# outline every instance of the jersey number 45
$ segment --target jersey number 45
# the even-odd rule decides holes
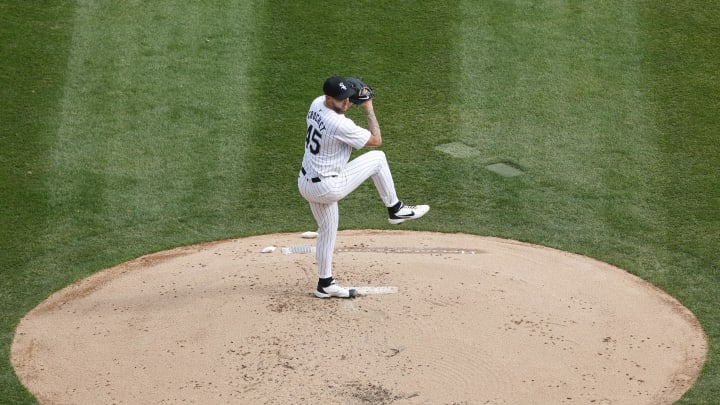
[[[322,138],[322,134],[313,126],[309,125],[307,130],[306,139],[306,146],[312,154],[317,155],[320,150],[320,139]]]

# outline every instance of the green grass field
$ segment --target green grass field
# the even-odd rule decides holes
[[[710,340],[709,356],[700,379],[679,403],[714,404],[720,396],[720,83],[720,6],[717,2],[615,1],[592,2],[538,1],[348,2],[330,7],[324,2],[174,0],[109,2],[84,0],[51,2],[10,0],[0,3],[0,197],[0,403],[36,403],[15,377],[10,362],[10,347],[18,320],[48,295],[85,276],[140,255],[182,245],[248,235],[311,229],[315,224],[305,202],[297,193],[295,180],[302,155],[305,111],[328,75],[357,75],[376,88],[375,108],[384,134],[384,145],[402,198],[434,207],[426,218],[403,228],[507,237],[585,254],[623,268],[666,290],[696,314]],[[369,182],[341,204],[341,228],[387,228],[384,209]],[[525,172],[520,176],[505,178],[485,169],[485,165],[509,160]],[[476,152],[463,159],[438,152],[437,145],[459,142]]]

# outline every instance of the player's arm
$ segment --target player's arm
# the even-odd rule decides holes
[[[368,125],[367,129],[370,131],[371,135],[365,146],[374,147],[381,146],[382,142],[381,130],[373,109],[372,100],[369,100],[361,104],[365,112],[366,116]]]

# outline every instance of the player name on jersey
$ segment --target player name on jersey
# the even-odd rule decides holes
[[[315,111],[310,110],[307,115],[307,119],[314,121],[318,126],[318,130],[323,131],[326,129],[321,117],[319,113]]]

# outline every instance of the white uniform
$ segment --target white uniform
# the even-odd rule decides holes
[[[299,192],[309,203],[314,217],[318,225],[318,236],[316,250],[319,278],[327,278],[332,276],[332,260],[339,220],[338,202],[353,191],[368,178],[372,178],[382,200],[386,207],[392,207],[399,202],[385,154],[380,150],[371,151],[349,161],[353,148],[359,149],[365,146],[371,136],[368,130],[357,125],[350,119],[325,106],[324,94],[313,101],[307,115],[307,130],[305,144],[305,152],[298,181]]]

